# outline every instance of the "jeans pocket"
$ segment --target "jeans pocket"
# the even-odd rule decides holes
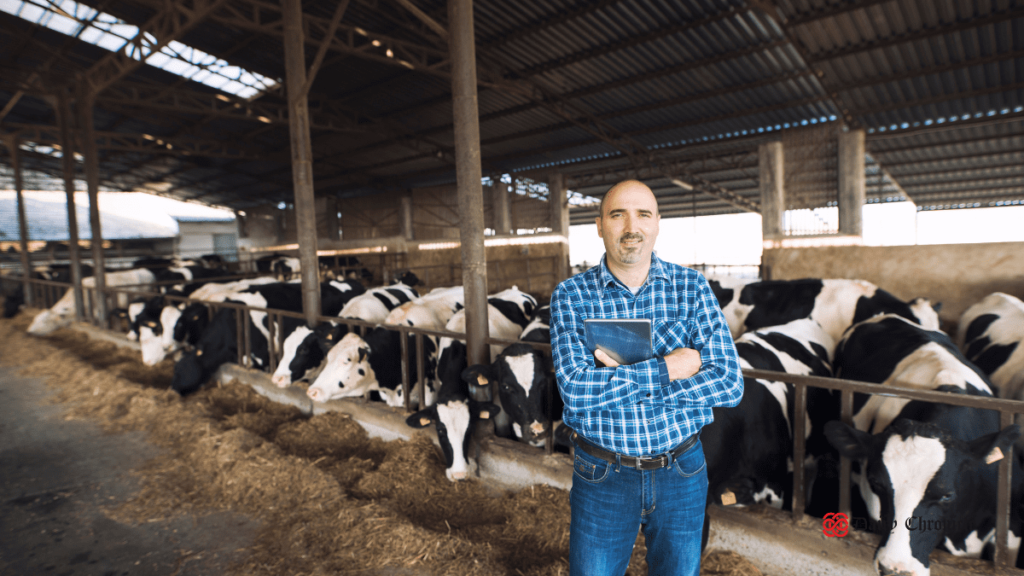
[[[605,480],[609,474],[610,464],[606,461],[594,458],[577,448],[575,451],[574,464],[573,468],[575,477],[590,483],[599,483]]]
[[[686,452],[678,457],[673,464],[674,469],[681,477],[688,478],[696,475],[702,472],[706,466],[706,462],[701,442],[699,441]]]

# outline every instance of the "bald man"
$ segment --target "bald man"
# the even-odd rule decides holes
[[[698,576],[701,538],[708,483],[704,456],[699,434],[702,427],[712,421],[712,406],[736,406],[742,398],[743,383],[738,359],[728,326],[704,277],[694,270],[663,261],[653,254],[661,219],[653,192],[640,181],[627,180],[613,186],[603,198],[596,226],[607,251],[600,265],[560,283],[551,298],[551,344],[559,390],[565,403],[563,420],[574,432],[574,473],[571,493],[570,576],[621,576],[626,571],[638,530],[645,534],[649,575]],[[601,351],[591,354],[585,345],[584,319],[645,318],[652,320],[655,359],[621,366]]]

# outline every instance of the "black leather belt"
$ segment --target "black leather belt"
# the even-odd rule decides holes
[[[658,469],[668,466],[684,453],[695,445],[700,436],[700,432],[695,433],[678,446],[667,453],[653,458],[644,458],[622,455],[605,450],[589,442],[573,431],[570,438],[577,447],[590,455],[611,463],[619,463],[623,466],[640,470],[651,470]]]

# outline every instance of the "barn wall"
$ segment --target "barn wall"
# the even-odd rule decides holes
[[[992,292],[1003,291],[1024,298],[1024,243],[982,243],[977,244],[931,245],[875,247],[859,246],[772,249],[763,251],[762,262],[766,267],[766,276],[772,279],[794,279],[810,277],[865,279],[904,299],[923,296],[942,303],[940,317],[944,324],[955,324],[966,309]]]
[[[413,239],[426,240],[458,239],[460,222],[457,193],[454,186],[436,186],[406,191],[399,191],[358,198],[338,199],[338,209],[341,213],[341,235],[344,240],[383,238],[401,235],[401,205],[403,196],[412,196]],[[550,228],[550,213],[547,201],[511,193],[511,217],[513,230],[524,229]],[[492,193],[484,193],[484,227],[495,229]]]

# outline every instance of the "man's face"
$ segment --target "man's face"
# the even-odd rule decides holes
[[[650,259],[659,230],[660,217],[654,195],[647,187],[639,183],[612,189],[606,197],[602,216],[596,219],[598,233],[604,242],[608,259],[618,264],[633,264]]]

